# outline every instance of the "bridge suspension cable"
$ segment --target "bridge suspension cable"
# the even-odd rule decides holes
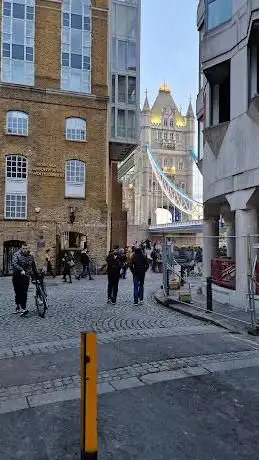
[[[146,149],[150,164],[151,164],[152,172],[156,179],[162,191],[173,206],[177,208],[183,213],[193,217],[191,218],[202,218],[203,214],[203,203],[197,201],[192,198],[186,194],[175,185],[166,175],[154,157],[150,149],[150,145],[146,145]]]

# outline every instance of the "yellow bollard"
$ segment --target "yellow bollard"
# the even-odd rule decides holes
[[[97,340],[96,333],[92,332],[82,332],[81,335],[81,460],[97,460],[98,454],[97,414]]]

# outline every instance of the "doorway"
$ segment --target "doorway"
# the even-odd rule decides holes
[[[4,241],[3,265],[3,274],[6,276],[11,275],[13,272],[12,262],[13,258],[15,252],[20,249],[24,241],[16,240],[14,240]]]

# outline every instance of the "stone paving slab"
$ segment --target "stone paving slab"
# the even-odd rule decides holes
[[[177,327],[165,328],[153,328],[149,330],[134,330],[130,332],[126,331],[102,333],[97,335],[98,344],[107,344],[120,341],[137,340],[142,340],[151,337],[163,337],[192,335],[213,334],[217,334],[219,331],[217,327],[209,325],[204,326]],[[27,346],[14,346],[10,348],[0,348],[0,359],[14,358],[46,353],[55,353],[58,351],[68,350],[80,346],[80,341],[79,337],[74,339],[70,339],[48,342],[44,342],[36,344],[31,344]]]
[[[100,372],[98,378],[98,383],[101,394],[115,390],[118,391],[140,386],[144,384],[150,385],[159,382],[180,378],[184,378],[204,375],[209,373],[222,372],[228,370],[255,367],[259,367],[259,357],[257,351],[252,351],[246,354],[246,359],[244,359],[244,353],[226,353],[220,356],[220,361],[213,361],[214,355],[210,355],[210,364],[205,360],[202,366],[203,356],[199,356],[190,358],[176,359],[146,363],[139,365],[134,365],[108,371]],[[80,397],[80,375],[73,375],[62,379],[57,379],[50,381],[46,381],[32,385],[23,385],[11,387],[1,388],[0,393],[0,412],[4,413],[23,409],[27,407],[42,405],[65,400],[76,399]]]

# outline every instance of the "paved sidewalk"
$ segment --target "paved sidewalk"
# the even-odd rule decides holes
[[[192,300],[191,304],[178,303],[173,296],[166,297],[160,288],[156,293],[155,298],[163,305],[168,305],[176,311],[187,315],[196,319],[207,321],[211,323],[228,329],[235,332],[247,333],[251,326],[251,315],[247,304],[242,307],[234,306],[227,304],[223,304],[214,300],[213,301],[213,312],[207,312],[207,305],[206,296],[198,292],[201,287],[201,280],[197,275],[189,278],[191,288]]]
[[[35,311],[33,286],[30,291],[29,302],[30,314],[26,319],[14,315],[13,291],[10,279],[0,279],[0,425],[0,459],[8,460],[80,460],[80,331],[91,329],[97,331],[98,347],[98,432],[100,460],[220,460],[254,460],[258,451],[259,365],[259,343],[213,325],[168,309],[154,301],[154,294],[161,285],[161,276],[148,272],[145,287],[145,303],[137,307],[133,305],[132,278],[120,282],[118,302],[116,306],[106,304],[107,277],[97,276],[92,282],[84,280],[65,285],[59,280],[47,280],[50,307],[44,319],[39,318]]]

